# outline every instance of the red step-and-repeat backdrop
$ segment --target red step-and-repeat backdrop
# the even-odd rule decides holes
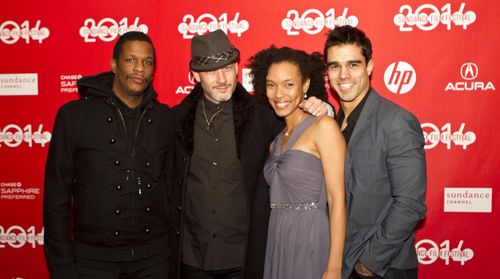
[[[375,68],[371,83],[381,94],[413,112],[421,122],[425,137],[428,168],[427,217],[418,227],[416,247],[420,263],[420,278],[478,278],[495,276],[500,241],[499,218],[500,203],[496,193],[499,183],[500,150],[497,143],[500,133],[499,98],[500,76],[497,64],[500,60],[500,5],[498,1],[446,0],[335,1],[331,0],[301,1],[276,0],[270,1],[176,1],[168,0],[114,1],[48,1],[21,0],[2,3],[0,13],[0,278],[48,278],[43,255],[43,236],[42,213],[44,165],[56,111],[64,103],[78,97],[76,82],[80,77],[108,70],[113,46],[119,35],[130,30],[140,30],[150,35],[155,43],[158,59],[154,82],[161,101],[171,105],[178,104],[195,85],[189,71],[190,39],[195,35],[219,28],[224,30],[241,52],[239,79],[248,90],[252,91],[247,60],[256,52],[271,45],[296,47],[309,51],[322,51],[327,31],[340,25],[349,24],[363,29],[373,41]]]

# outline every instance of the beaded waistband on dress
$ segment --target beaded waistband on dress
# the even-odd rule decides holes
[[[314,202],[308,203],[290,203],[274,202],[270,202],[270,208],[281,209],[287,209],[300,210],[304,210],[317,209],[318,207],[318,203]]]

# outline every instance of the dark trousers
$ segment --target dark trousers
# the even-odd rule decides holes
[[[229,269],[217,270],[206,271],[196,268],[182,264],[181,269],[181,278],[184,279],[243,279],[243,268],[233,268]]]
[[[359,274],[354,270],[352,274],[351,275],[351,279],[417,279],[418,277],[418,269],[416,268],[414,269],[404,270],[389,268],[383,278],[379,276],[376,275],[367,277]]]
[[[79,279],[168,279],[169,264],[168,259],[168,253],[163,253],[141,260],[126,262],[113,262],[99,261],[80,258],[76,258],[76,270]]]

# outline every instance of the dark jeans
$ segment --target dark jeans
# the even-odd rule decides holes
[[[182,264],[181,271],[181,278],[184,279],[243,279],[243,268],[233,268],[229,269],[217,270],[206,271],[196,268]]]
[[[76,266],[77,274],[79,279],[168,279],[169,264],[168,257],[168,253],[162,253],[142,260],[127,262],[114,262],[98,261],[80,258],[76,258]]]
[[[358,274],[355,269],[351,275],[351,279],[417,279],[418,277],[418,269],[401,270],[397,269],[389,268],[384,277],[383,278],[379,276],[376,275],[369,277]]]

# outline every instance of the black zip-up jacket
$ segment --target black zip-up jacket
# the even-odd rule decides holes
[[[135,120],[135,131],[130,132],[118,99],[111,90],[114,76],[110,71],[96,76],[86,77],[77,82],[81,99],[67,103],[61,107],[57,114],[46,164],[44,199],[44,246],[46,259],[52,278],[75,278],[75,257],[112,262],[123,262],[143,259],[168,250],[167,237],[169,226],[168,196],[171,190],[170,186],[174,139],[174,117],[169,107],[156,101],[156,94],[151,85],[146,90]]]

